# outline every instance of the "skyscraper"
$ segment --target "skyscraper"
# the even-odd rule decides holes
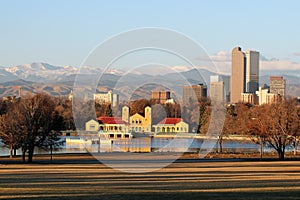
[[[221,76],[217,75],[215,76],[210,76],[210,98],[212,102],[212,104],[220,103],[224,103],[225,98],[224,89],[224,83],[221,79]]]
[[[243,52],[240,47],[236,47],[232,50],[232,54],[231,89],[231,102],[234,103],[241,101],[244,98],[241,98],[243,93],[254,94],[254,100],[255,98],[255,92],[258,90],[259,86],[259,52],[255,51],[249,51]]]
[[[259,52],[255,51],[246,51],[246,73],[245,92],[248,93],[255,93],[259,88]]]
[[[232,51],[232,57],[231,76],[231,88],[230,93],[231,91],[230,101],[233,102],[239,102],[241,99],[241,93],[244,93],[245,89],[245,70],[246,72],[245,65],[246,67],[245,62],[246,58],[245,57],[245,53],[241,51],[241,47],[235,47]]]

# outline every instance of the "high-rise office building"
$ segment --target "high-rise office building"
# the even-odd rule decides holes
[[[245,92],[248,93],[255,93],[259,88],[259,52],[255,51],[246,51],[245,56],[246,54],[246,74],[245,79],[246,77],[245,84]]]
[[[207,96],[207,86],[203,84],[199,84],[197,85],[187,86],[183,86],[183,103],[186,104],[190,102],[188,101],[201,101],[202,98],[206,98]]]
[[[224,89],[224,83],[221,79],[221,76],[217,75],[215,76],[211,76],[210,79],[210,98],[212,102],[212,104],[219,103],[223,103],[225,99]]]
[[[233,102],[239,102],[241,99],[241,93],[244,93],[245,85],[245,71],[246,71],[245,67],[245,63],[246,57],[245,59],[245,54],[241,49],[241,47],[235,47],[232,51],[232,56],[231,75],[231,80],[230,101]]]
[[[246,98],[241,98],[243,93],[255,94],[259,87],[259,52],[255,51],[249,51],[243,52],[240,47],[235,47],[232,51],[231,86],[231,97],[230,101],[234,103],[241,101]]]
[[[285,95],[286,81],[284,80],[282,76],[270,76],[270,93],[282,95],[280,96],[284,97]]]

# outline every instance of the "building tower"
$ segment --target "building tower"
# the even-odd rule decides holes
[[[245,89],[245,93],[255,93],[259,88],[259,52],[255,51],[246,51],[246,74]]]
[[[244,101],[244,99],[249,99],[251,96],[251,102],[256,103],[256,92],[259,88],[259,52],[255,51],[246,51],[246,53],[243,52],[240,47],[235,47],[232,51],[232,57],[231,80],[231,97],[230,102],[235,103],[240,101]]]
[[[224,83],[219,75],[215,76],[211,76],[210,79],[210,98],[213,104],[217,104],[222,103],[220,104],[224,103],[225,98],[224,87]]]
[[[129,107],[127,106],[123,106],[122,109],[122,120],[128,123],[129,123]]]
[[[232,51],[232,57],[231,76],[231,88],[230,101],[233,102],[239,102],[241,98],[241,93],[244,93],[245,89],[245,75],[246,67],[245,60],[246,60],[244,52],[242,52],[241,47],[235,47]]]
[[[145,126],[146,132],[151,132],[152,122],[152,114],[151,107],[147,106],[145,109]]]

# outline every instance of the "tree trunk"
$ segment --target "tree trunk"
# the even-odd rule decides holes
[[[14,147],[13,152],[13,156],[16,156],[17,153],[15,152],[17,151],[16,147]]]
[[[219,152],[222,153],[223,151],[223,145],[222,144],[223,140],[221,136],[219,139]]]
[[[28,163],[32,163],[33,159],[34,146],[32,147],[30,147],[28,151]]]
[[[277,150],[279,158],[279,160],[284,160],[285,154],[286,153],[282,150],[281,149]]]
[[[25,163],[26,161],[26,149],[22,147],[22,162]]]
[[[293,147],[294,145],[294,148],[293,153],[295,157],[297,154],[297,144],[298,146],[297,142],[294,142]]]
[[[14,145],[10,144],[10,158],[14,157],[13,156],[13,146]]]
[[[263,157],[264,147],[264,143],[261,137],[260,142],[260,158],[262,161]]]
[[[52,164],[53,156],[52,158],[53,152],[53,147],[51,143],[50,148],[51,159],[50,157],[51,162]]]

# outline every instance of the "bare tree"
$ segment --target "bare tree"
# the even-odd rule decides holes
[[[21,100],[21,106],[19,110],[21,116],[24,123],[23,133],[25,138],[22,147],[22,156],[24,160],[25,154],[28,150],[28,162],[31,163],[32,161],[35,147],[41,147],[46,145],[49,138],[48,136],[53,129],[53,124],[54,126],[53,119],[54,115],[55,103],[51,96],[44,94],[38,94],[32,97],[30,96]]]
[[[300,121],[297,106],[295,101],[291,99],[287,99],[277,104],[265,105],[256,107],[252,109],[251,113],[248,117],[248,131],[250,138],[256,138],[257,143],[261,144],[261,154],[264,143],[273,148],[277,151],[280,160],[284,160],[286,148],[294,143],[296,143],[295,139],[299,137],[300,133],[299,131]]]
[[[10,150],[10,158],[14,157],[13,156],[13,151],[14,151],[20,147],[23,142],[24,138],[22,134],[22,123],[20,123],[20,117],[18,112],[18,105],[11,105],[8,111],[0,117],[0,137],[5,145],[9,146]]]
[[[259,107],[255,107],[249,112],[247,123],[248,121],[248,133],[247,133],[251,140],[255,143],[260,145],[260,157],[262,160],[264,152],[264,147],[267,141],[267,137],[269,128],[268,117],[267,113],[268,111],[269,105],[263,105]]]

